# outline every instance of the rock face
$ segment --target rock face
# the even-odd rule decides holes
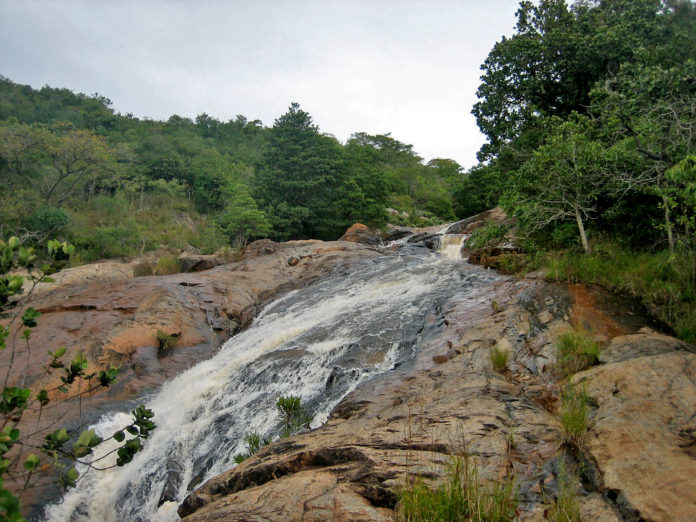
[[[373,245],[377,245],[381,244],[381,240],[378,235],[365,225],[360,223],[356,223],[349,228],[339,240]]]
[[[210,357],[235,332],[249,324],[262,302],[279,293],[308,283],[332,270],[341,268],[357,260],[381,255],[375,250],[360,244],[342,241],[278,244],[265,240],[248,246],[249,253],[239,261],[204,271],[163,276],[134,277],[128,265],[112,262],[68,270],[56,275],[57,284],[47,285],[29,303],[42,314],[32,335],[32,352],[21,350],[14,362],[18,377],[28,376],[27,384],[35,390],[56,388],[60,383],[60,372],[47,373],[41,370],[49,361],[46,351],[65,346],[67,350],[64,360],[69,361],[80,353],[87,358],[89,372],[113,365],[121,367],[116,384],[78,405],[75,401],[67,400],[57,391],[51,392],[51,399],[60,399],[42,412],[40,424],[30,411],[25,414],[23,429],[42,428],[61,418],[61,425],[69,427],[91,422],[112,404],[133,399],[203,359]],[[165,352],[158,349],[157,334],[159,330],[178,339],[176,347]],[[8,366],[9,350],[0,353],[0,364]]]
[[[499,223],[512,224],[514,223],[514,219],[508,217],[500,207],[496,207],[492,209],[459,221],[451,225],[446,232],[448,234],[471,234],[473,231],[487,223]]]
[[[453,455],[468,454],[479,465],[483,478],[494,480],[513,473],[518,489],[520,520],[542,520],[558,488],[560,457],[565,453],[584,462],[583,485],[578,491],[582,514],[586,520],[695,520],[692,490],[696,485],[694,347],[641,327],[650,322],[635,304],[603,293],[595,288],[550,284],[540,280],[517,281],[511,278],[450,299],[423,332],[423,344],[413,364],[368,382],[338,405],[328,423],[320,428],[272,444],[233,469],[213,479],[189,496],[178,510],[188,520],[391,520],[396,500],[395,490],[410,476],[420,475],[434,484],[441,480]],[[585,383],[594,405],[585,447],[567,449],[558,413],[560,386],[551,370],[556,360],[555,339],[561,332],[591,324],[596,337],[607,345],[599,365],[574,376],[574,381]],[[489,353],[493,347],[507,351],[512,355],[503,374],[492,370]]]
[[[642,329],[637,334],[615,337],[601,355],[601,366],[574,376],[574,382],[586,384],[587,394],[598,404],[587,440],[587,448],[602,476],[602,486],[608,497],[615,501],[621,515],[628,519],[663,520],[696,520],[696,505],[693,494],[696,483],[696,349],[648,329]]]

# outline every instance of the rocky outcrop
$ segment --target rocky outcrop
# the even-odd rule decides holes
[[[561,457],[578,463],[583,484],[578,491],[582,514],[586,520],[693,520],[695,508],[688,490],[696,485],[694,450],[694,410],[693,347],[643,327],[650,322],[635,303],[587,287],[550,284],[538,279],[520,281],[510,278],[452,298],[430,320],[414,363],[372,380],[353,392],[334,411],[328,423],[318,429],[270,445],[234,469],[209,481],[185,500],[178,512],[189,520],[389,520],[396,502],[395,490],[410,477],[418,475],[435,484],[444,476],[453,455],[468,454],[480,467],[483,478],[494,480],[513,473],[518,489],[520,520],[541,520],[558,490]],[[585,383],[595,405],[585,448],[567,447],[559,418],[560,386],[552,370],[556,360],[555,338],[572,327],[584,328],[590,323],[597,338],[607,345],[597,366],[575,376],[574,381]],[[511,357],[503,373],[492,371],[490,353],[493,348],[509,351]]]
[[[509,218],[500,207],[494,207],[494,208],[456,222],[449,227],[446,232],[448,234],[470,234],[487,223],[498,223],[511,225],[514,224],[514,218]]]
[[[340,240],[373,245],[377,245],[381,244],[381,239],[377,234],[364,224],[356,223],[349,227],[348,229],[340,239]]]
[[[124,409],[123,402],[133,399],[200,361],[213,355],[223,342],[252,321],[261,303],[282,292],[307,284],[335,269],[341,269],[357,260],[381,255],[365,245],[347,242],[311,242],[284,244],[263,241],[250,245],[242,260],[203,271],[162,276],[136,277],[120,263],[104,263],[69,270],[56,274],[57,281],[36,294],[30,304],[42,313],[31,339],[32,351],[19,351],[12,365],[18,379],[28,376],[26,383],[36,391],[43,389],[52,390],[50,397],[56,400],[37,417],[37,412],[27,411],[24,415],[22,428],[28,432],[40,431],[60,420],[60,426],[73,427],[92,422],[104,412],[112,408]],[[63,360],[69,361],[79,354],[87,358],[89,372],[113,365],[120,367],[119,377],[111,387],[97,392],[87,401],[68,400],[56,389],[60,384],[61,371],[45,372],[45,365],[50,361],[45,349],[54,350],[62,346],[68,347]],[[177,337],[176,347],[166,350],[158,349],[157,331]],[[9,366],[10,350],[0,351],[0,365]]]

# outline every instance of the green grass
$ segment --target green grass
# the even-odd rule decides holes
[[[495,483],[483,484],[480,479],[477,467],[473,464],[468,456],[453,458],[446,482],[436,489],[429,488],[421,478],[415,478],[397,492],[398,500],[396,511],[398,520],[404,522],[476,521],[499,522],[514,520],[517,501],[515,492],[514,481],[510,478]]]
[[[555,368],[559,377],[565,377],[571,375],[597,363],[598,361],[600,349],[599,343],[587,334],[576,330],[571,330],[559,336],[556,340],[556,345],[558,352],[558,361]]]
[[[494,369],[498,372],[501,372],[505,370],[511,352],[497,347],[493,347],[490,351],[489,356]]]
[[[560,417],[564,432],[564,437],[566,442],[577,446],[581,445],[587,432],[589,425],[589,400],[584,389],[575,385],[567,384],[561,394],[561,400]]]
[[[547,513],[547,519],[553,522],[581,522],[580,504],[577,492],[577,479],[569,475],[566,470],[564,465],[562,465],[560,471],[558,479],[559,483],[559,490],[554,500],[553,504]]]
[[[527,270],[543,268],[548,279],[559,281],[580,282],[598,284],[610,289],[626,293],[641,300],[654,314],[672,327],[679,338],[696,344],[696,255],[692,252],[637,252],[605,240],[593,243],[593,252],[589,254],[573,251],[538,251],[529,257]]]

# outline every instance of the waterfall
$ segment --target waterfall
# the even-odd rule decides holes
[[[235,466],[233,455],[245,450],[243,435],[253,431],[263,436],[276,437],[279,431],[275,402],[280,395],[299,395],[313,417],[312,428],[320,426],[339,402],[358,385],[413,358],[427,313],[456,291],[499,276],[420,248],[404,247],[399,254],[380,257],[342,269],[307,288],[293,291],[267,305],[248,329],[229,340],[215,356],[176,376],[145,401],[154,412],[157,428],[131,463],[102,472],[87,471],[76,488],[67,493],[63,503],[46,507],[47,520],[178,520],[176,509],[191,489],[210,478]],[[94,428],[99,435],[109,436],[130,419],[124,412],[104,416]],[[114,448],[107,445],[98,449],[104,453]]]

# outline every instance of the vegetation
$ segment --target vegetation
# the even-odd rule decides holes
[[[280,417],[281,425],[281,437],[288,437],[302,429],[309,429],[312,418],[301,404],[301,397],[290,395],[279,397],[276,403],[276,407]]]
[[[176,336],[174,335],[167,334],[161,330],[157,330],[156,336],[158,343],[158,347],[160,352],[165,352],[170,350],[176,347],[178,340]]]
[[[489,356],[494,369],[498,372],[503,372],[506,368],[510,353],[509,351],[495,347],[490,350]]]
[[[480,479],[477,468],[468,456],[455,456],[452,461],[450,470],[446,482],[435,489],[430,489],[422,479],[416,477],[407,486],[398,489],[397,519],[404,522],[433,521],[480,521],[501,522],[514,520],[517,501],[515,493],[514,482],[511,477],[502,481],[485,484]]]
[[[0,189],[0,239],[16,235],[37,245],[50,236],[75,243],[80,254],[71,261],[77,264],[104,258],[132,256],[164,246],[175,250],[191,246],[207,253],[264,236],[279,240],[308,238],[337,239],[354,221],[378,228],[387,222],[386,207],[395,207],[409,224],[428,225],[455,219],[455,200],[465,177],[460,166],[450,159],[435,159],[426,164],[409,146],[387,135],[355,134],[344,144],[321,132],[310,116],[295,103],[269,127],[239,116],[224,123],[204,113],[193,120],[174,115],[166,121],[142,120],[115,112],[106,97],[78,95],[68,90],[46,87],[36,90],[0,77],[0,174],[4,181]]]
[[[554,500],[553,504],[546,514],[547,519],[553,522],[581,522],[580,505],[578,496],[576,491],[577,487],[577,479],[568,473],[563,463],[560,468],[558,478],[559,490]]]
[[[245,435],[244,440],[247,448],[246,452],[241,453],[234,455],[234,461],[238,464],[242,462],[256,453],[263,447],[271,443],[271,438],[262,438],[257,432],[250,432]]]
[[[520,3],[515,34],[498,41],[484,63],[474,114],[487,142],[478,153],[482,164],[471,170],[462,186],[467,188],[454,207],[476,211],[499,202],[508,214],[517,217],[517,235],[527,254],[527,260],[510,259],[511,270],[546,268],[547,274],[554,279],[596,282],[638,296],[686,341],[696,342],[694,298],[696,294],[696,201],[693,196],[696,185],[696,38],[696,4],[689,0],[587,1],[544,0]]]
[[[576,446],[581,445],[588,428],[589,416],[589,400],[584,389],[570,383],[566,385],[561,394],[561,403],[560,416],[565,435],[565,441]]]
[[[119,370],[113,366],[89,373],[87,359],[80,351],[69,361],[64,360],[67,353],[66,346],[47,350],[46,373],[58,372],[61,384],[49,389],[33,389],[25,386],[27,382],[35,379],[37,375],[27,375],[26,369],[15,368],[21,350],[31,351],[32,330],[37,327],[40,313],[28,304],[38,283],[51,283],[50,274],[65,266],[74,250],[72,245],[49,239],[45,252],[37,252],[34,248],[23,246],[17,237],[10,237],[7,242],[0,240],[0,317],[5,321],[0,327],[0,346],[4,363],[4,373],[0,404],[0,517],[4,520],[23,520],[19,496],[34,484],[37,475],[55,474],[64,487],[74,487],[80,476],[74,464],[79,463],[93,469],[106,469],[103,459],[112,453],[117,452],[116,466],[121,466],[131,461],[155,426],[152,411],[140,406],[132,411],[133,421],[107,438],[100,437],[92,430],[69,430],[51,421],[41,421],[41,413],[61,401],[81,400],[101,389],[109,387],[117,378]],[[104,442],[111,439],[123,445],[101,457],[94,456],[94,449]],[[38,425],[33,424],[28,432],[23,427],[23,417],[26,412],[38,413]],[[26,269],[28,276],[15,275],[18,268]],[[24,282],[30,282],[29,289],[24,288]],[[131,436],[126,442],[126,430]]]
[[[569,376],[597,363],[600,349],[598,342],[593,339],[590,335],[577,330],[572,330],[559,336],[556,341],[558,353],[558,361],[556,366],[556,370],[559,375],[563,377]]]
[[[508,227],[506,225],[490,222],[489,222],[484,225],[476,229],[471,235],[466,242],[467,249],[476,249],[485,247],[504,239]]]

